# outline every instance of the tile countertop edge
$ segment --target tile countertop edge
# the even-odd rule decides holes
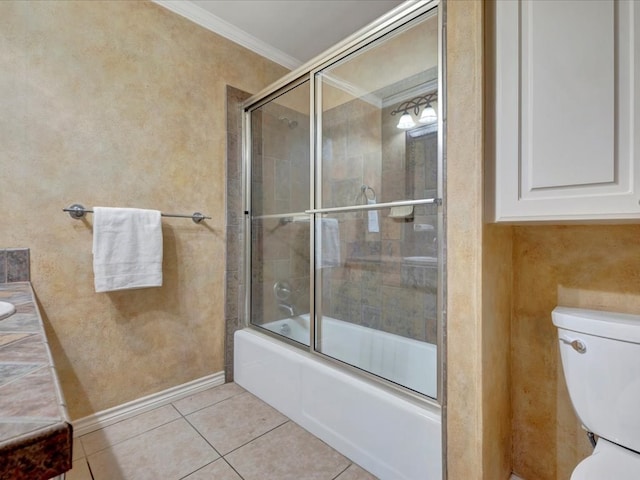
[[[49,371],[51,386],[55,392],[56,399],[57,415],[50,423],[22,434],[4,439],[0,438],[0,478],[9,478],[13,480],[50,478],[65,472],[71,468],[72,458],[73,431],[55,367],[44,325],[33,288],[30,282],[0,283],[0,292],[13,292],[16,296],[25,295],[20,303],[15,304],[19,314],[21,309],[19,306],[26,305],[31,306],[38,326],[38,331],[26,330],[31,334],[37,334],[45,348],[47,360],[47,364],[42,366]],[[0,432],[3,419],[8,418],[4,417],[0,419]],[[5,321],[12,318],[8,317]]]

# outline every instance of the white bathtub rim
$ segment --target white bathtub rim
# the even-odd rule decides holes
[[[349,376],[352,381],[363,384],[369,393],[381,390],[392,397],[398,397],[409,402],[415,407],[421,409],[427,409],[431,415],[431,419],[442,419],[442,406],[436,399],[406,388],[389,380],[343,362],[318,352],[311,353],[307,350],[308,346],[282,336],[267,329],[251,325],[249,325],[235,333],[247,330],[269,340],[277,342],[278,346],[282,346],[295,353],[301,354],[309,361],[317,361],[326,368],[333,368]]]
[[[336,360],[341,364],[350,367],[352,372],[362,372],[374,379],[382,378],[394,388],[398,386],[434,399],[438,399],[438,350],[437,345],[327,316],[323,316],[323,351],[319,353],[332,362]],[[309,350],[309,341],[310,315],[305,313],[293,317],[276,320],[260,325],[251,325],[274,338],[281,339],[292,345]],[[280,332],[283,325],[288,325],[288,332]]]

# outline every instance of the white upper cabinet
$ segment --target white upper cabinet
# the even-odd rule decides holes
[[[640,37],[640,2],[600,0],[497,0],[489,20],[489,31],[493,36],[487,51],[489,61],[487,163],[486,174],[487,220],[500,222],[640,219]]]

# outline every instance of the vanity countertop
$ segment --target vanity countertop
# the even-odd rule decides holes
[[[0,283],[0,300],[12,303],[16,308],[16,313],[0,321],[0,479],[23,480],[48,479],[71,469],[72,449],[72,428],[53,363],[43,325],[30,282]]]

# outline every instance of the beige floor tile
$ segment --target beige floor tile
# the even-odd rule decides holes
[[[332,480],[350,465],[349,460],[315,437],[294,423],[289,422],[229,454],[225,458],[236,471],[246,480]]]
[[[246,392],[198,411],[186,417],[189,422],[206,438],[222,456],[226,454],[287,421],[287,418],[271,407],[251,394]]]
[[[85,453],[82,444],[81,440],[78,438],[74,438],[73,440],[72,453],[72,461],[85,457]]]
[[[190,475],[184,478],[184,480],[242,480],[240,476],[221,458]]]
[[[81,459],[73,461],[72,465],[72,469],[66,472],[65,476],[65,480],[92,480],[91,472],[90,471],[85,458],[81,458]]]
[[[352,463],[349,468],[337,477],[336,480],[378,480],[378,477],[376,477],[357,465]]]
[[[90,466],[95,480],[177,480],[197,470],[220,457],[185,420],[181,418],[135,437],[124,441],[88,457]]]
[[[180,414],[170,405],[166,405],[142,414],[80,437],[86,455],[90,455],[103,449],[123,441],[167,423],[180,418]]]
[[[234,383],[228,383],[204,391],[174,402],[173,404],[182,415],[188,415],[196,411],[219,402],[227,399],[231,397],[246,392],[243,388]]]

